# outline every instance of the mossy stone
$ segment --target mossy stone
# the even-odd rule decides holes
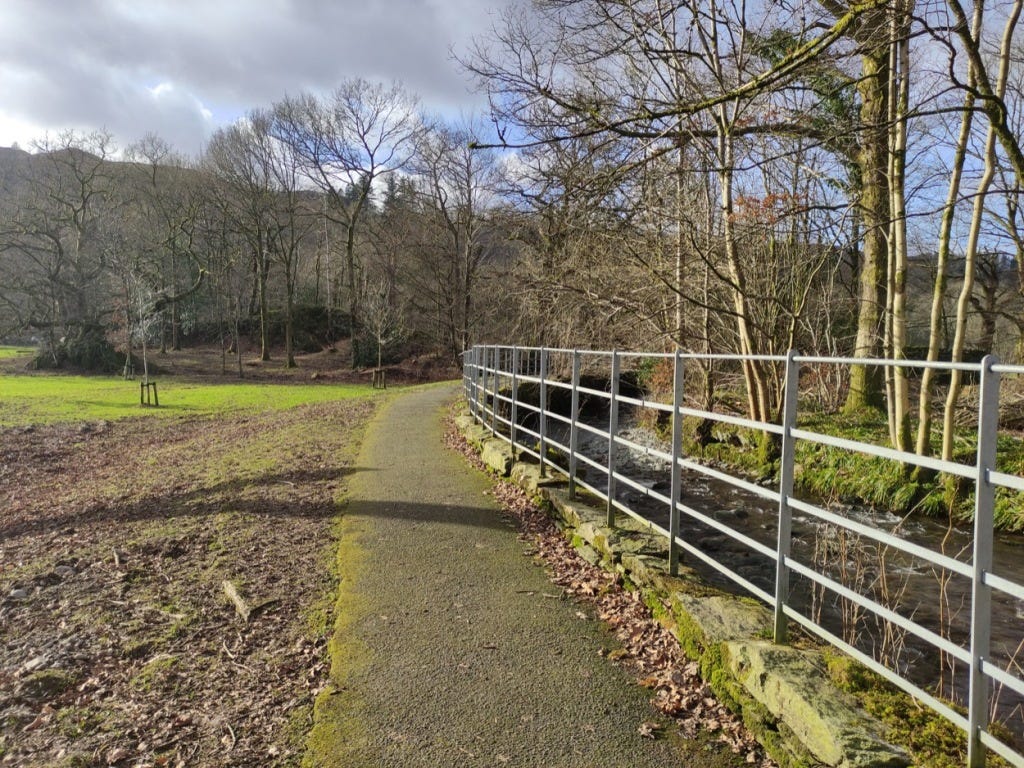
[[[829,677],[820,655],[762,641],[748,642],[728,642],[724,644],[726,666],[751,696],[791,731],[818,762],[839,768],[894,768],[909,765],[909,760],[903,752],[884,742],[875,723],[860,710],[853,699],[823,682]]]

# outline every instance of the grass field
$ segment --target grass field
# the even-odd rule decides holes
[[[33,350],[27,348],[7,346],[0,345],[0,359],[7,359],[22,356],[27,360],[33,355]]]
[[[303,405],[337,401],[370,395],[374,391],[366,386],[347,384],[196,383],[172,378],[161,378],[158,382],[160,408],[149,408],[139,405],[139,382],[108,377],[56,376],[25,376],[0,374],[0,426],[18,426],[118,419],[142,416],[154,418],[178,416],[224,415],[234,412],[257,412],[269,409],[285,409]],[[11,348],[0,348],[0,356],[5,355]]]

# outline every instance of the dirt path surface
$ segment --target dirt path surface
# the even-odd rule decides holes
[[[350,485],[350,502],[344,514],[339,554],[342,579],[333,649],[332,685],[318,701],[318,721],[311,741],[317,766],[532,766],[550,768],[621,766],[724,765],[740,760],[723,745],[682,737],[661,725],[667,721],[651,705],[649,692],[635,685],[621,668],[600,657],[616,645],[607,630],[562,593],[524,553],[524,546],[492,497],[486,477],[467,466],[462,456],[442,449],[442,405],[452,396],[451,388],[433,388],[406,393],[389,404],[371,426]]]

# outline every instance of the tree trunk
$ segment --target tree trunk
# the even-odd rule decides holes
[[[296,367],[294,352],[294,280],[289,278],[286,282],[286,306],[285,329],[286,365],[287,369]]]
[[[890,179],[891,226],[892,238],[890,245],[892,272],[890,284],[892,314],[891,323],[891,358],[905,360],[906,332],[906,282],[908,258],[905,188],[905,171],[910,71],[910,52],[909,48],[910,16],[913,10],[913,0],[903,0],[893,9],[892,40],[891,130],[893,134]],[[892,418],[893,446],[900,451],[911,451],[910,396],[906,368],[893,367],[893,395]]]
[[[260,322],[261,361],[267,361],[271,360],[270,349],[270,329],[269,308],[267,294],[267,281],[269,269],[269,260],[265,251],[266,245],[263,241],[261,235],[259,251],[257,255],[257,282]]]
[[[936,362],[943,344],[944,301],[948,282],[948,268],[953,224],[956,205],[960,197],[960,191],[968,142],[970,137],[973,120],[974,95],[969,90],[965,97],[960,129],[953,157],[950,181],[940,223],[935,279],[932,296],[927,361]],[[923,371],[918,406],[919,421],[915,449],[917,454],[924,456],[931,455],[932,411],[932,398],[934,391],[935,369],[928,368]]]
[[[675,177],[675,220],[676,225],[674,271],[675,305],[674,324],[675,349],[679,350],[686,345],[684,321],[683,282],[685,266],[684,234],[683,229],[684,201],[683,173],[685,172],[684,155],[682,144],[682,125],[680,121],[680,144],[677,149],[677,165]]]
[[[719,172],[723,235],[735,314],[737,335],[740,343],[740,355],[751,355],[755,353],[755,344],[749,319],[748,302],[744,273],[740,262],[733,224],[733,147],[723,115],[720,119],[718,144],[721,166]],[[759,421],[768,418],[768,391],[761,366],[755,361],[745,360],[742,365],[747,392],[748,414],[752,420]]]
[[[349,315],[351,348],[352,352],[351,369],[358,368],[358,356],[357,343],[360,327],[358,315],[358,296],[356,288],[355,251],[355,230],[351,220],[347,228],[346,251],[347,276],[349,296]]]
[[[228,333],[227,322],[226,324],[224,303],[227,301],[226,297],[216,297],[217,315],[217,320],[218,330],[221,338],[222,354],[221,352],[222,370],[222,375],[227,375],[227,357],[229,349],[226,340]]]
[[[180,312],[177,301],[171,301],[171,350],[176,351],[181,351],[180,326]],[[175,295],[178,293],[177,259],[176,255],[172,250],[171,259],[171,268],[172,290]]]
[[[961,362],[966,344],[967,316],[974,285],[978,249],[987,194],[995,173],[995,132],[990,128],[987,134],[984,156],[985,166],[975,194],[967,246],[965,252],[964,277],[957,303],[955,331],[951,352],[951,361]],[[951,461],[953,456],[955,433],[955,412],[962,387],[962,375],[960,370],[953,370],[944,410],[942,457],[944,461]]]
[[[242,303],[240,295],[235,301],[233,323],[234,335],[234,339],[236,354],[237,374],[239,379],[243,379],[243,366],[241,348],[240,328],[241,306]]]
[[[995,142],[999,139],[1013,161],[1013,154],[1003,134],[1005,114],[998,120],[985,107],[990,120],[983,157],[985,166],[975,194],[965,256],[964,278],[957,304],[956,325],[950,358],[955,362],[962,360],[965,343],[968,307],[973,289],[978,250],[987,196],[996,171],[997,159]],[[1022,0],[1015,0],[1006,19],[998,56],[998,75],[993,94],[1001,103],[1006,90],[1014,31],[1022,9]],[[955,413],[962,387],[962,374],[955,369],[952,373],[944,411],[942,457],[946,461],[952,460],[955,436]],[[975,13],[976,28],[980,30],[983,4],[978,0]],[[982,74],[974,56],[972,62],[980,80]],[[1024,171],[1015,164],[1015,171]]]
[[[123,374],[125,380],[132,378],[133,368],[132,358],[133,344],[133,329],[134,323],[133,319],[131,290],[127,278],[123,283],[124,290],[125,312],[126,340],[125,338],[126,353],[125,364]]]
[[[889,48],[882,42],[887,37],[884,11],[874,10],[865,15],[865,26],[873,30],[875,46],[865,50],[862,62],[862,76],[857,88],[861,96],[861,144],[858,159],[862,180],[859,208],[864,237],[859,284],[858,315],[854,357],[863,359],[879,357],[881,352],[888,248],[887,234],[890,209],[888,197],[888,121]],[[855,365],[851,367],[849,391],[844,409],[850,412],[866,407],[879,408],[883,406],[882,372],[877,366]]]

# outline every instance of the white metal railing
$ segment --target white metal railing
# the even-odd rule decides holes
[[[962,728],[968,734],[968,764],[973,768],[984,765],[987,748],[1015,766],[1024,766],[1024,755],[991,734],[989,726],[992,683],[1024,699],[1024,679],[991,661],[992,590],[1024,602],[1024,585],[1007,575],[993,573],[993,521],[996,487],[1024,491],[1024,477],[995,471],[1001,374],[1024,374],[1024,366],[1001,365],[993,355],[976,364],[810,357],[790,352],[784,356],[746,356],[555,349],[488,345],[473,347],[464,354],[464,389],[473,417],[520,452],[538,460],[542,475],[551,469],[567,476],[570,497],[582,488],[605,501],[609,526],[619,512],[634,518],[668,539],[669,570],[675,574],[684,551],[771,606],[774,612],[774,638],[785,643],[790,620],[843,651]],[[893,366],[963,371],[980,377],[976,460],[973,465],[945,461],[797,428],[799,370],[804,364]],[[798,440],[877,457],[973,480],[975,487],[973,550],[969,564],[794,496],[794,462]],[[791,557],[793,510],[971,580],[969,647],[962,647],[931,629]],[[791,574],[798,575],[909,633],[938,651],[964,663],[969,673],[966,715],[793,608],[790,602]],[[734,415],[686,407],[683,402],[686,365],[692,362],[767,362],[784,367],[784,395],[780,423],[760,422]],[[775,434],[781,438],[777,487],[769,489],[683,456],[682,421],[686,415]],[[778,504],[776,545],[772,548],[681,502],[681,470],[695,471]],[[710,527],[775,563],[774,590],[770,593],[679,534],[682,515]],[[671,361],[673,372],[673,402],[669,404],[621,394],[622,366],[641,358]],[[671,453],[641,446],[619,435],[620,406],[625,405],[671,413]],[[647,452],[670,463],[670,488],[667,497],[620,472],[616,464],[616,446]],[[668,528],[658,525],[617,498],[620,485],[668,506]],[[607,400],[608,416],[606,427],[581,422],[580,395]],[[581,431],[607,440],[607,456],[603,464],[582,453],[579,444]],[[607,390],[581,385],[583,362],[607,381]],[[551,393],[558,390],[570,393],[568,417],[550,408]],[[579,471],[580,463],[597,468],[608,477],[603,487],[586,481]],[[520,399],[522,383],[537,385],[537,405]],[[568,445],[553,437],[552,422],[568,428]],[[526,427],[524,414],[536,417],[537,430]],[[549,459],[551,451],[564,458],[565,468]],[[561,377],[552,375],[552,361],[557,361]]]

